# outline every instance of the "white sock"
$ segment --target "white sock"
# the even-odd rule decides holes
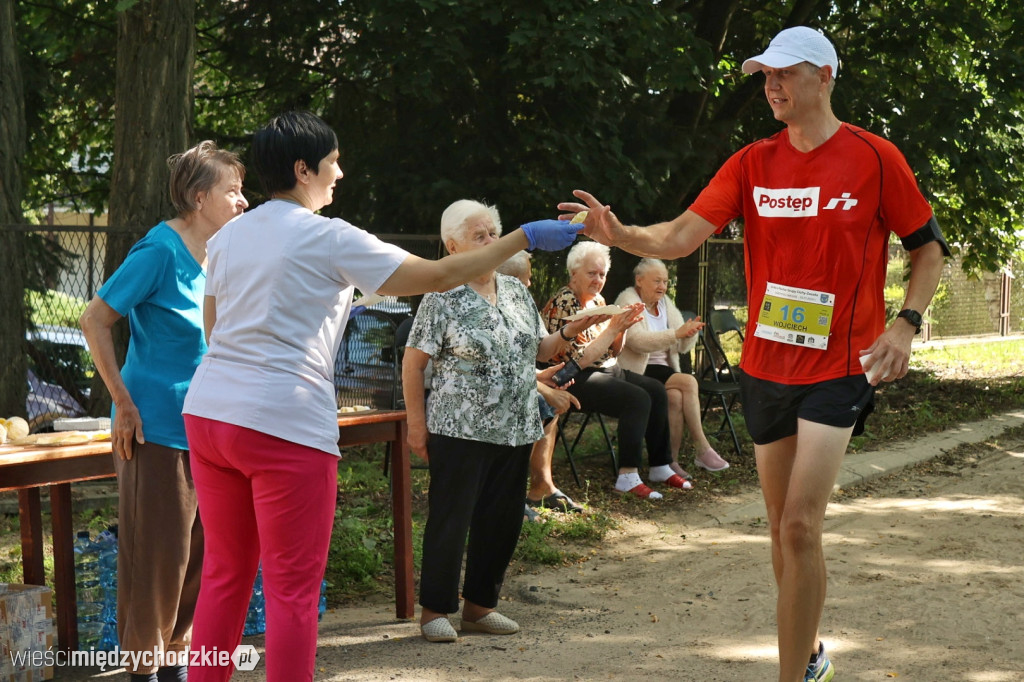
[[[629,474],[620,474],[615,485],[616,490],[622,492],[627,492],[639,485],[644,484],[638,473],[631,473]],[[654,500],[663,498],[662,494],[653,490],[647,499]]]
[[[628,492],[637,486],[642,484],[643,482],[638,473],[631,473],[627,474],[619,474],[615,485],[615,489],[621,492]]]
[[[663,482],[670,478],[675,474],[670,465],[665,465],[655,466],[650,468],[649,475],[650,480],[654,482]]]

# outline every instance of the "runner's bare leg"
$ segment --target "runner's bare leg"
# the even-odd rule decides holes
[[[777,615],[780,664],[780,682],[798,682],[802,680],[810,654],[817,646],[819,625],[826,592],[826,572],[822,546],[822,533],[825,510],[852,433],[852,428],[839,428],[798,419],[798,435],[755,447],[755,455],[771,531],[773,567],[778,588]]]

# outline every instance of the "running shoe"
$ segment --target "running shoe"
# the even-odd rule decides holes
[[[804,678],[804,682],[828,682],[834,679],[835,669],[827,655],[824,649],[823,643],[819,643],[819,649],[817,653],[811,657]]]

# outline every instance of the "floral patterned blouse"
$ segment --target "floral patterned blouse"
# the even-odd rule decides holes
[[[572,316],[585,308],[567,285],[558,291],[544,307],[541,314],[548,333],[554,333],[567,324],[564,318]],[[553,364],[571,359],[578,360],[583,354],[587,346],[608,327],[610,321],[588,327],[578,335],[550,361]],[[610,348],[591,366],[606,368],[616,364],[615,354]],[[599,293],[586,307],[591,308],[607,305]]]
[[[535,366],[539,342],[546,335],[536,307],[525,286],[515,277],[496,274],[497,306],[493,306],[466,284],[444,293],[431,293],[425,296],[417,312],[407,344],[431,356],[433,371],[427,408],[427,428],[430,433],[500,445],[519,446],[533,443],[543,435],[538,406]]]

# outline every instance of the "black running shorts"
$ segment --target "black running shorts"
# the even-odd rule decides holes
[[[873,410],[874,387],[870,385],[864,375],[855,375],[807,385],[789,385],[755,378],[737,370],[746,425],[755,444],[767,444],[797,434],[797,419],[843,428],[854,426],[853,436],[863,433],[865,419]]]

